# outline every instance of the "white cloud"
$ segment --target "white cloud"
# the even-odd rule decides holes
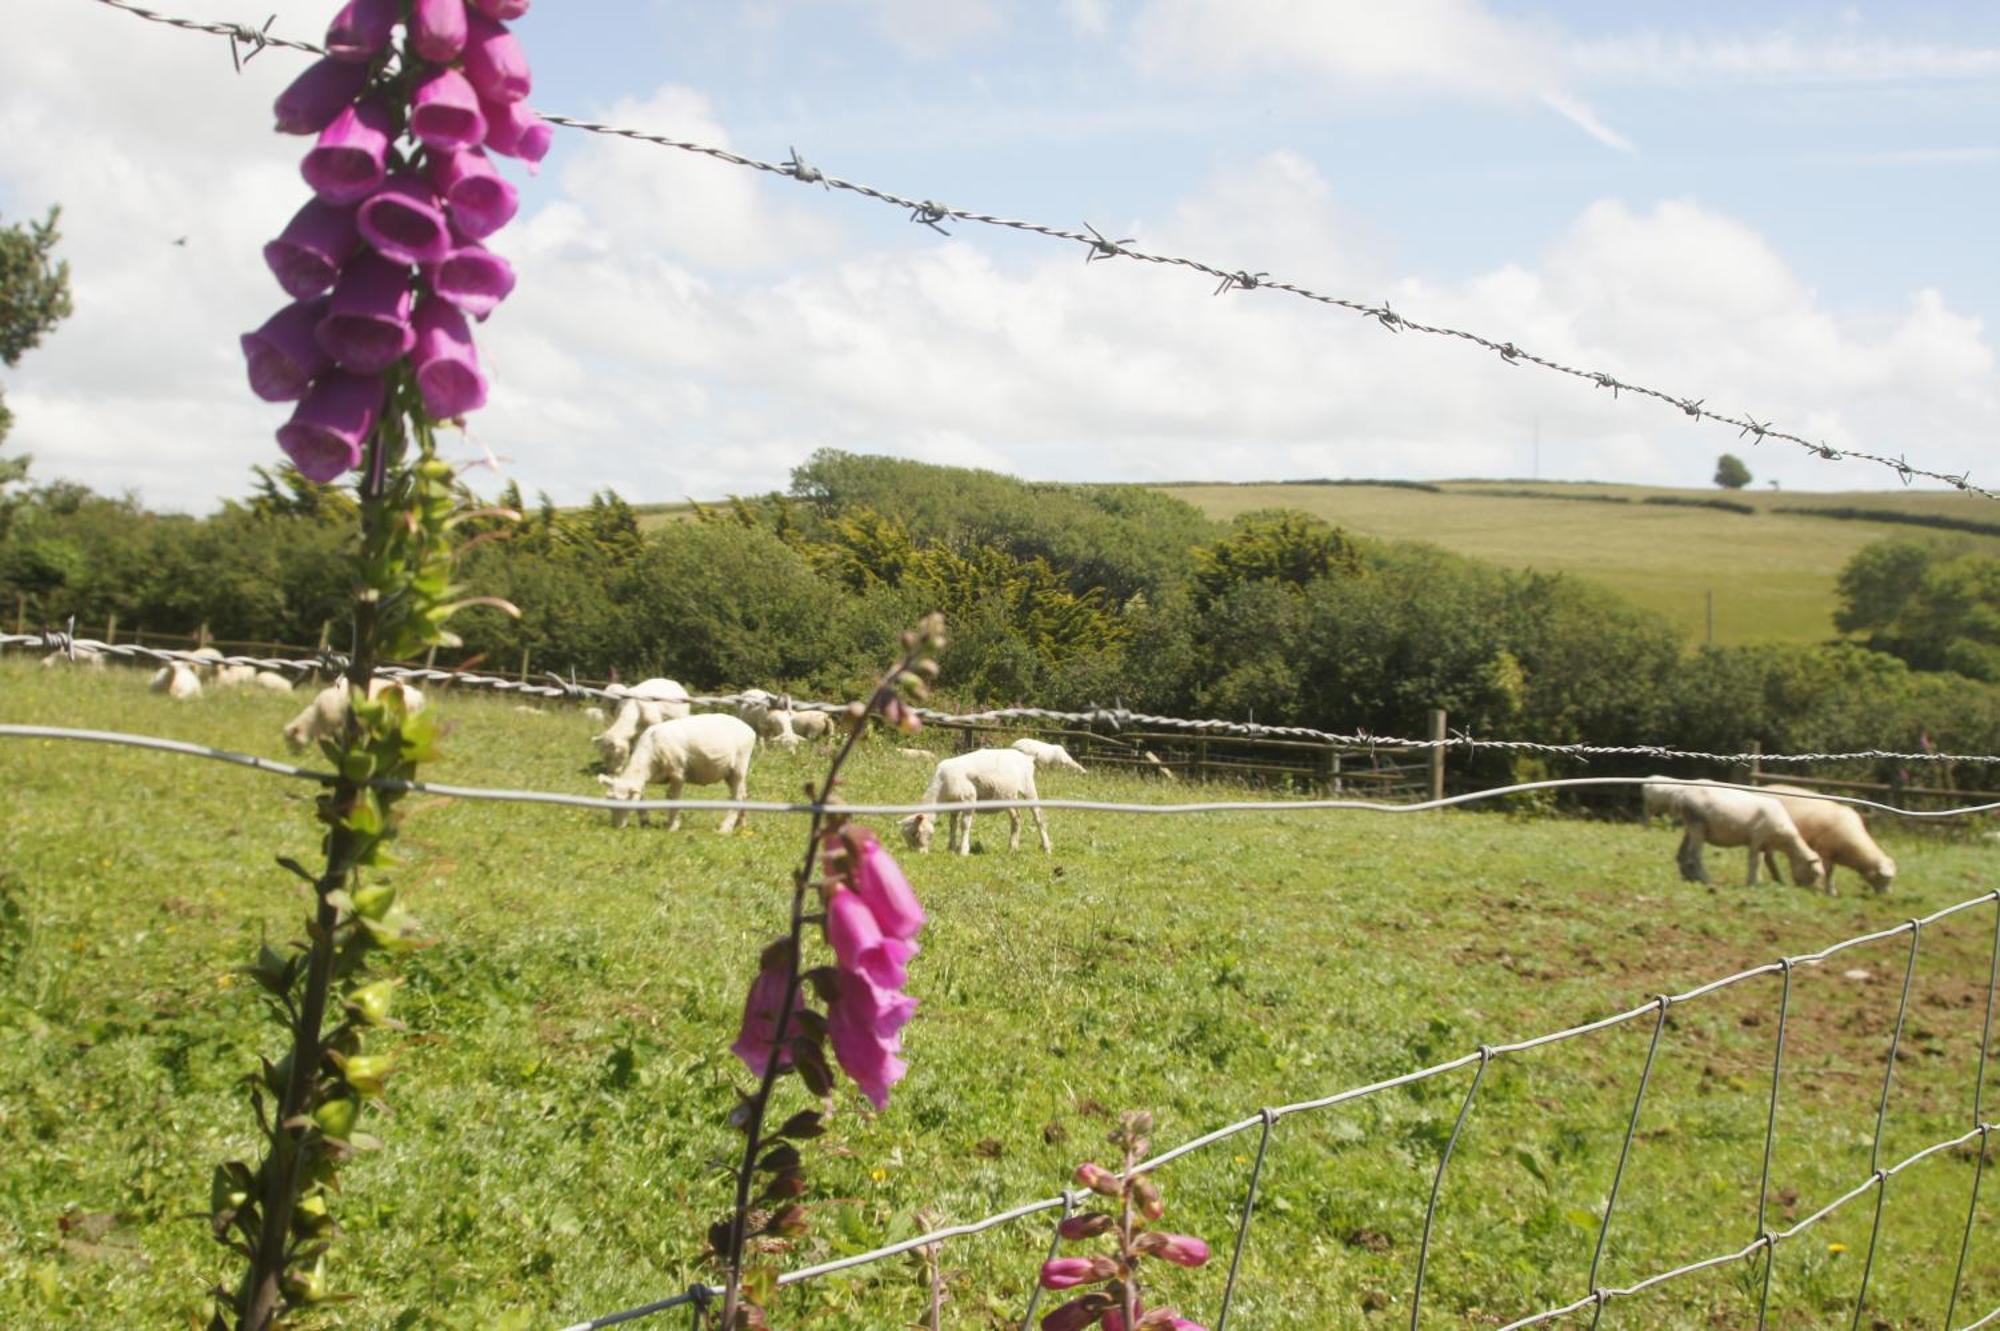
[[[1862,84],[1988,80],[2000,76],[2000,46],[1947,46],[1841,34],[1821,38],[1778,30],[1756,35],[1729,34],[1707,35],[1648,32],[1570,44],[1565,61],[1579,75],[1598,82],[1684,84],[1716,81],[1755,84]]]
[[[1062,9],[1066,20],[1075,32],[1087,38],[1102,38],[1110,32],[1111,18],[1106,0],[1063,0]]]
[[[1405,99],[1440,95],[1494,103],[1547,106],[1606,146],[1631,152],[1631,142],[1608,126],[1565,80],[1559,34],[1544,25],[1500,16],[1481,0],[1401,0],[1393,5],[1361,0],[1150,0],[1133,24],[1134,60],[1148,73],[1177,79],[1236,83],[1270,74],[1290,79],[1316,95]]]
[[[933,59],[953,52],[976,40],[990,35],[1000,28],[1000,14],[992,0],[868,0],[878,29],[905,55],[914,59]]]

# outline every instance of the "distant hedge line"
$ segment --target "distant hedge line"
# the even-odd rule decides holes
[[[1771,511],[1841,520],[1864,521],[1916,526],[1990,536],[2000,536],[2000,524],[1936,514],[1916,513],[1885,509],[1867,509],[1848,506],[1818,507],[1779,505]]]

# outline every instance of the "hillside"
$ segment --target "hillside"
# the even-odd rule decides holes
[[[1944,532],[1904,524],[1841,520],[1776,511],[1788,507],[1878,509],[2000,524],[2000,506],[1969,496],[1924,491],[1858,492],[1746,492],[1728,497],[1756,508],[1754,515],[1645,502],[1657,498],[1713,500],[1719,490],[1669,490],[1635,486],[1513,481],[1443,482],[1436,492],[1405,486],[1312,484],[1179,485],[1158,487],[1220,519],[1271,506],[1297,508],[1369,537],[1429,541],[1454,552],[1508,566],[1591,578],[1671,620],[1695,643],[1705,640],[1706,593],[1714,593],[1714,641],[1719,644],[1820,641],[1833,636],[1834,583],[1841,566],[1861,547],[1884,537],[1945,537],[2000,554],[2000,538]]]

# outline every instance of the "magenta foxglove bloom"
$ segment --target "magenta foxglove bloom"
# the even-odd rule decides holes
[[[412,355],[417,384],[427,411],[436,420],[452,420],[484,405],[488,386],[480,369],[471,335],[464,314],[452,304],[429,297],[418,306],[414,321],[415,340]]]
[[[314,331],[328,304],[325,298],[297,301],[276,313],[255,332],[242,335],[240,344],[246,359],[250,385],[257,396],[266,401],[295,401],[304,397],[313,380],[332,368],[332,359],[317,342]]]
[[[745,1064],[753,1075],[761,1077],[769,1066],[774,1049],[778,1014],[782,1006],[787,976],[785,968],[775,967],[760,971],[747,996],[740,1034],[731,1049]],[[789,1051],[779,1051],[778,1066],[787,1069],[793,1063]],[[795,992],[793,1010],[795,1014],[803,1005],[802,994]]]
[[[467,16],[467,35],[464,46],[464,65],[467,75],[481,97],[494,102],[508,103],[520,101],[530,95],[532,84],[528,62],[517,40],[505,27],[480,13]]]
[[[1072,1288],[1078,1285],[1109,1279],[1118,1273],[1117,1263],[1110,1256],[1059,1258],[1045,1262],[1041,1269],[1039,1280],[1043,1288],[1054,1290]]]
[[[347,107],[321,132],[318,142],[301,163],[302,175],[322,201],[336,205],[356,204],[375,192],[384,181],[392,118],[380,100],[372,98]]]
[[[1081,1331],[1098,1323],[1107,1313],[1107,1304],[1102,1296],[1086,1296],[1061,1305],[1044,1316],[1040,1324],[1042,1331]]]
[[[917,950],[916,944],[883,936],[873,914],[856,892],[842,889],[834,892],[826,906],[826,933],[841,968],[864,975],[874,984],[886,989],[899,989],[907,981],[906,962]]]
[[[323,292],[335,283],[340,269],[361,245],[353,208],[336,207],[314,198],[298,211],[277,239],[266,244],[262,255],[285,293],[301,301]]]
[[[407,267],[370,252],[362,252],[347,264],[332,294],[328,310],[315,333],[321,345],[340,367],[364,374],[380,373],[410,351],[416,337],[410,323],[412,298]]]
[[[510,294],[517,280],[508,262],[476,241],[467,240],[458,245],[442,262],[424,267],[423,277],[434,295],[457,306],[467,314],[482,320]]]
[[[487,17],[496,21],[510,21],[526,15],[530,7],[530,0],[473,0],[478,10]]]
[[[453,152],[431,153],[430,181],[439,196],[443,198],[453,223],[470,239],[483,239],[503,227],[515,215],[519,199],[514,187],[497,173],[490,160],[481,150],[470,149]]]
[[[399,0],[348,0],[328,28],[325,42],[329,56],[336,60],[365,63],[371,60],[387,46],[399,16]]]
[[[278,132],[300,135],[316,134],[326,129],[361,92],[368,82],[368,69],[362,66],[328,57],[309,66],[279,95],[273,105]]]
[[[409,121],[411,133],[427,146],[439,149],[472,148],[483,142],[487,135],[487,125],[478,97],[465,77],[455,69],[447,68],[436,72],[419,84],[414,93]]]
[[[890,1088],[904,1076],[908,1066],[898,1057],[900,1042],[898,1033],[916,1007],[915,998],[876,987],[863,974],[842,970],[838,977],[838,997],[829,1006],[827,1018],[828,1033],[838,1062],[878,1111],[886,1106]]]
[[[316,482],[329,483],[360,464],[367,437],[374,428],[384,396],[384,381],[377,375],[356,375],[334,369],[319,379],[296,408],[292,417],[278,432],[278,442],[303,475]]]
[[[1205,1264],[1210,1258],[1210,1247],[1204,1240],[1190,1236],[1151,1231],[1139,1236],[1135,1245],[1139,1251],[1185,1267],[1197,1267]]]
[[[487,126],[485,145],[493,151],[530,162],[531,168],[546,156],[552,140],[552,129],[523,101],[508,103],[481,99],[481,105]]]
[[[440,64],[448,64],[459,57],[467,41],[467,16],[463,0],[414,0],[410,23],[411,36],[418,53],[427,60]]]
[[[360,234],[376,252],[399,263],[414,264],[441,262],[452,250],[452,240],[444,215],[429,187],[414,174],[398,173],[387,180],[382,188],[360,205],[356,219]]]
[[[844,832],[852,860],[854,889],[873,914],[883,934],[892,939],[909,940],[915,937],[925,923],[925,914],[906,877],[888,850],[866,829],[851,825]]]

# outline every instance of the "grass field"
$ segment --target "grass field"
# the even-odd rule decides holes
[[[1366,536],[1426,541],[1462,554],[1508,566],[1596,580],[1677,624],[1694,644],[1707,641],[1707,596],[1714,593],[1714,643],[1813,642],[1834,637],[1835,580],[1842,566],[1858,549],[1881,538],[1944,539],[2000,553],[2000,539],[1887,523],[1837,520],[1771,511],[1779,505],[1893,510],[2000,521],[2000,508],[1971,496],[1936,492],[1826,493],[1747,491],[1725,497],[1757,506],[1756,515],[1642,503],[1649,496],[1714,499],[1721,491],[1515,481],[1445,482],[1444,493],[1371,485],[1188,485],[1165,489],[1219,519],[1266,507],[1298,508]],[[1584,502],[1582,495],[1624,496],[1630,503]],[[1539,491],[1547,498],[1480,492]]]
[[[786,1263],[801,1264],[1055,1192],[1127,1105],[1155,1110],[1162,1147],[1235,1119],[1630,1006],[1656,994],[1899,921],[2000,885],[1992,846],[1911,835],[1890,840],[1904,873],[1888,898],[1739,887],[1741,859],[1714,851],[1715,890],[1678,882],[1667,828],[1492,813],[1139,818],[1054,811],[1055,855],[1007,854],[999,816],[979,820],[980,855],[907,861],[934,917],[909,985],[924,1002],[907,1034],[911,1073],[880,1117],[843,1089],[830,1133],[809,1149],[815,1229]],[[698,1235],[726,1204],[724,1113],[744,1072],[726,1052],[759,943],[777,931],[800,826],[768,815],[743,836],[610,829],[597,814],[414,797],[394,879],[439,943],[404,963],[402,1060],[381,1150],[351,1168],[331,1271],[344,1327],[552,1328],[680,1290],[705,1274]],[[252,996],[230,969],[296,929],[306,905],[271,856],[311,857],[310,788],[245,771],[123,750],[0,738],[0,1327],[188,1326],[227,1264],[200,1220],[213,1163],[251,1148],[237,1079],[268,1045]],[[1645,1021],[1495,1061],[1444,1186],[1425,1297],[1426,1326],[1490,1326],[1579,1296],[1652,1023]],[[1405,1324],[1427,1188],[1470,1078],[1459,1073],[1278,1124],[1230,1324],[1251,1329]],[[1601,1275],[1619,1285],[1753,1237],[1779,983],[1761,978],[1674,1009],[1665,1027]],[[1802,1219],[1869,1175],[1875,1110],[1908,947],[1900,937],[1795,976],[1770,1204],[1773,1227]],[[1994,915],[1981,907],[1925,930],[1881,1156],[1888,1164],[1969,1124]],[[287,700],[225,695],[178,707],[146,694],[137,672],[63,676],[0,660],[0,719],[159,732],[275,756]],[[1865,1326],[1934,1326],[1942,1316],[1974,1174],[1973,1152],[1936,1155],[1889,1183]],[[437,704],[456,727],[436,779],[590,791],[585,720],[450,697]],[[1217,1245],[1218,1261],[1167,1279],[1163,1294],[1212,1325],[1255,1133],[1164,1167],[1171,1223]],[[1777,1251],[1773,1325],[1845,1325],[1859,1284],[1872,1207],[1865,1196]],[[1015,1321],[1049,1233],[1040,1219],[950,1245],[946,1326],[999,1328]],[[917,1324],[926,1292],[920,1264],[903,1258],[784,1293],[775,1326],[874,1329]],[[1619,1329],[1752,1325],[1757,1272],[1729,1265],[1661,1286],[1606,1311]],[[1958,1325],[2000,1305],[2000,1187],[1987,1180]],[[851,795],[915,798],[924,769],[879,747],[863,752]],[[751,775],[754,796],[793,793],[817,760],[773,753]],[[1158,785],[1056,774],[1042,793],[1160,798]]]

